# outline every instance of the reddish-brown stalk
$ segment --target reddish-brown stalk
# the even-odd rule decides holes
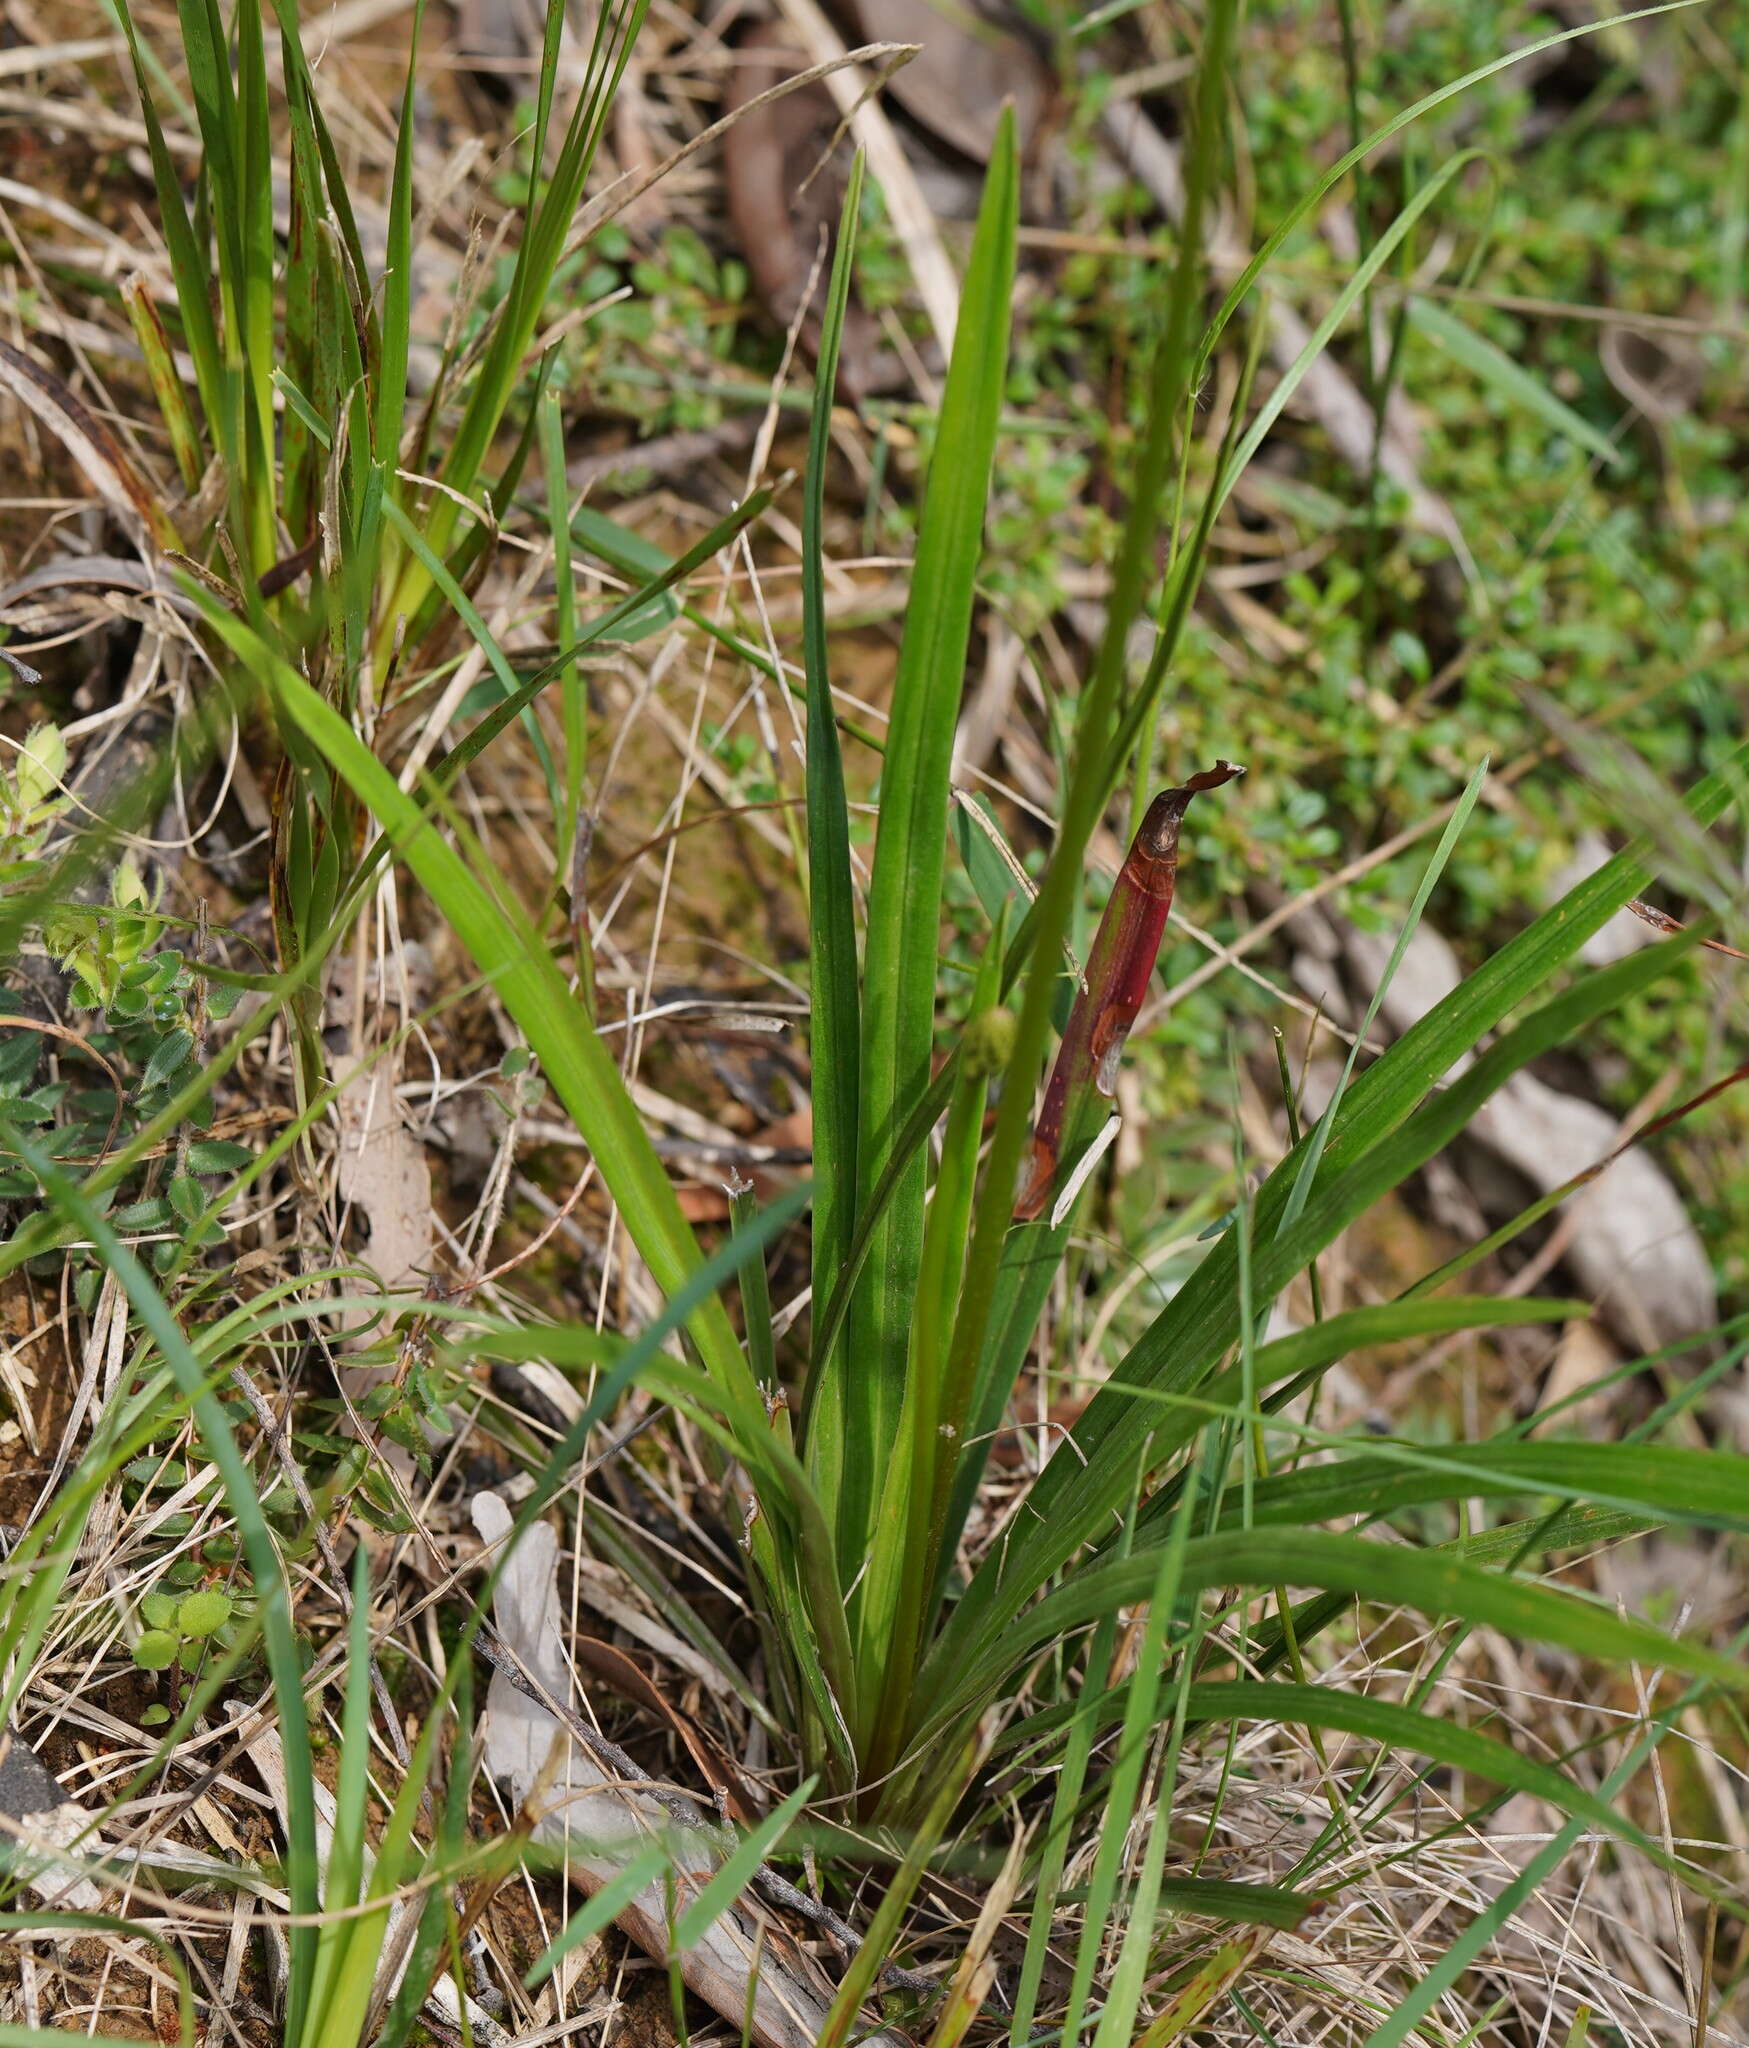
[[[1017,1220],[1041,1215],[1061,1167],[1065,1133],[1074,1134],[1094,1099],[1113,1097],[1123,1045],[1145,999],[1174,896],[1182,821],[1193,795],[1235,780],[1244,770],[1224,760],[1153,799],[1115,883],[1099,927],[1048,1084],[1032,1140],[1027,1177],[1014,1211]]]

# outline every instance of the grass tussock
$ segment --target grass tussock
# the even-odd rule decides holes
[[[42,487],[0,510],[9,752],[0,781],[0,1348],[2,2045],[66,2032],[323,2048],[650,2036],[988,2043],[1729,2041],[1745,2014],[1742,1315],[1729,1235],[1741,734],[1705,564],[1736,512],[1685,345],[1736,320],[1741,220],[1723,206],[1718,318],[1609,307],[1601,380],[1511,340],[1544,248],[1531,199],[1719,38],[1679,9],[1402,51],[1341,5],[1298,127],[1277,86],[1305,24],[1211,0],[1192,26],[1150,6],[961,23],[847,55],[833,21],[794,0],[775,86],[714,104],[737,61],[765,79],[773,41],[632,0],[529,20],[120,5],[0,68],[0,118],[36,152],[35,184],[4,183],[0,429]],[[80,120],[92,177],[61,191],[42,140]],[[1633,553],[1665,517],[1687,538],[1680,565]],[[1452,419],[1499,429],[1480,482]],[[1540,849],[1608,828],[1556,882]],[[1636,689],[1600,691],[1596,661],[1642,664]],[[1693,115],[1738,150],[1740,103]]]

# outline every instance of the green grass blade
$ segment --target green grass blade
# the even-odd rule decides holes
[[[302,27],[294,0],[273,0],[280,31],[280,56],[287,78],[287,95],[294,105],[294,123],[306,122],[321,166],[326,208],[332,213],[368,351],[374,356],[378,345],[379,322],[367,264],[346,174],[324,115],[301,39]]]
[[[1417,190],[1343,284],[1295,360],[1275,385],[1233,450],[1213,493],[1217,510],[1224,504],[1313,363],[1321,356],[1334,334],[1423,216],[1470,164],[1479,160],[1480,152],[1461,152],[1449,159]]]
[[[1283,1887],[1216,1879],[1162,1878],[1156,1887],[1158,1903],[1174,1911],[1215,1918],[1229,1924],[1270,1927],[1292,1932],[1320,1902],[1315,1895]]]
[[[561,393],[551,387],[544,392],[536,409],[546,494],[547,528],[552,544],[555,587],[555,637],[560,648],[571,648],[577,640],[576,599]],[[572,860],[580,825],[587,768],[588,734],[588,689],[575,659],[566,659],[557,676],[564,738],[563,801],[556,821],[555,878],[559,885],[574,890],[581,880],[572,874]]]
[[[407,1963],[374,2048],[406,2048],[432,1985],[451,1923],[452,1899],[447,1886],[433,1886],[426,1896]],[[451,1744],[448,1783],[438,1835],[437,1856],[447,1867],[460,1869],[466,1860],[470,1834],[468,1808],[472,1786],[473,1687],[470,1659],[458,1659],[455,1733]]]
[[[874,1912],[860,1948],[850,1962],[817,2039],[816,2048],[843,2048],[854,2029],[862,2003],[874,1986],[876,1976],[898,1933],[904,1914],[932,1856],[936,1854],[975,1761],[969,1748],[955,1760],[956,1768],[941,1774],[940,1788],[907,1845],[903,1859]]]
[[[1073,1703],[1034,1889],[1034,1899],[1009,2032],[1011,2048],[1025,2048],[1030,2039],[1052,1936],[1058,1900],[1093,1745],[1100,1730],[1100,1696],[1092,1690],[1092,1675],[1109,1672],[1116,1638],[1115,1613],[1096,1623],[1084,1669],[1089,1676],[1081,1697]]]
[[[419,126],[414,102],[425,0],[415,0],[407,64],[389,193],[387,242],[380,322],[380,348],[373,408],[373,453],[384,473],[384,490],[399,494],[395,476],[405,421],[412,299],[413,161]]]
[[[1184,1564],[1183,1591],[1200,1592],[1215,1586],[1312,1586],[1386,1605],[1403,1605],[1427,1615],[1498,1628],[1514,1639],[1542,1641],[1598,1659],[1645,1662],[1708,1679],[1730,1690],[1749,1688],[1749,1666],[1568,1593],[1481,1569],[1444,1551],[1413,1551],[1349,1535],[1302,1529],[1230,1529],[1190,1542]],[[1082,1568],[1005,1631],[1000,1641],[966,1667],[933,1706],[931,1725],[944,1727],[1040,1646],[1112,1609],[1148,1598],[1159,1566],[1156,1554],[1146,1552]]]
[[[1077,1952],[1064,2026],[1065,2039],[1078,2040],[1094,1973],[1116,1914],[1118,1883],[1141,1798],[1144,1772],[1155,1730],[1157,1693],[1164,1673],[1166,1635],[1182,1586],[1195,1495],[1188,1492],[1173,1519],[1171,1538],[1146,1566],[1148,1607],[1113,1767],[1098,1846],[1088,1884],[1087,1907]],[[1129,2008],[1103,2017],[1095,2038],[1096,2048],[1108,2048],[1118,2026],[1127,2034],[1140,1993],[1140,1962],[1132,1937],[1138,1922],[1130,1920],[1111,1992]],[[1160,1797],[1169,1800],[1170,1792],[1162,1785]]]
[[[739,1270],[739,1289],[747,1352],[754,1377],[770,1398],[777,1399],[780,1382],[768,1275],[763,1251],[751,1254]],[[729,1196],[732,1227],[738,1232],[750,1226],[759,1212],[754,1186],[735,1177],[730,1184]]]
[[[140,1326],[152,1340],[194,1412],[205,1450],[221,1477],[258,1596],[258,1623],[278,1710],[288,1789],[286,1880],[294,1914],[313,1915],[318,1905],[313,1762],[309,1746],[301,1658],[293,1629],[288,1588],[273,1536],[261,1508],[258,1482],[238,1448],[225,1411],[173,1315],[144,1268],[84,1192],[30,1142],[11,1131],[6,1142],[29,1164],[51,1204],[69,1216],[121,1283]],[[315,1929],[295,1923],[287,1933],[291,1951],[286,2019],[287,2038],[297,2040],[304,2023]]]
[[[238,310],[233,299],[244,271],[243,249],[235,210],[242,191],[237,101],[230,66],[227,37],[214,0],[177,0],[180,35],[204,151],[204,168],[219,198],[214,219],[222,286],[229,302],[224,316],[230,327],[227,345],[235,341]]]
[[[208,266],[196,240],[177,170],[166,141],[146,73],[145,61],[130,8],[121,0],[116,11],[126,39],[142,109],[161,227],[170,259],[183,333],[194,367],[208,431],[217,446],[224,418],[223,389],[219,343],[209,300]]]
[[[1259,1523],[1307,1524],[1350,1513],[1376,1517],[1406,1506],[1462,1497],[1562,1496],[1633,1514],[1721,1530],[1749,1531],[1749,1460],[1722,1450],[1698,1451],[1661,1445],[1509,1440],[1494,1440],[1470,1446],[1414,1446],[1412,1470],[1394,1458],[1362,1454],[1259,1481],[1254,1510]]]
[[[824,573],[824,502],[838,361],[853,269],[864,160],[858,151],[846,191],[821,329],[803,508],[802,577],[804,666],[807,690],[806,765],[811,1060],[815,1194],[811,1256],[814,1299],[824,1306],[836,1279],[848,1266],[858,1198],[859,1083],[862,1055],[859,978],[846,791],[831,694]],[[811,1471],[824,1499],[841,1499],[846,1460],[853,1454],[845,1433],[845,1359],[840,1343],[813,1358],[805,1396],[806,1446]],[[848,1540],[853,1532],[840,1524],[840,1569],[851,1568]]]
[[[1362,1047],[1369,1038],[1386,995],[1425,913],[1426,906],[1475,808],[1488,773],[1488,762],[1484,757],[1462,793],[1417,886],[1385,966],[1373,990],[1358,1031],[1353,1038],[1332,1098],[1311,1132],[1284,1207],[1279,1228],[1289,1227],[1303,1212]]]
[[[518,701],[525,688],[478,610],[455,579],[448,564],[439,558],[392,493],[389,482],[385,477],[380,507],[385,518],[465,625],[481,649],[508,702]],[[518,714],[545,777],[549,799],[556,815],[562,804],[555,764],[532,704],[522,704]],[[540,671],[542,683],[564,673],[569,652]]]
[[[605,1929],[624,1908],[657,1880],[669,1864],[669,1852],[661,1842],[648,1845],[606,1883],[575,1913],[527,1972],[523,1981],[530,1990],[537,1989],[567,1955]]]
[[[539,168],[531,175],[531,194],[508,292],[498,314],[441,473],[444,482],[462,501],[471,496],[518,379],[568,237],[621,78],[648,8],[648,0],[603,0],[577,104],[551,174],[538,194]],[[436,554],[445,555],[463,514],[457,496],[444,495],[435,500],[425,534]],[[428,587],[419,564],[407,565],[387,614],[417,615]],[[547,46],[554,49],[564,10],[555,4],[548,14]]]
[[[1072,1214],[1054,1228],[1047,1219],[1014,1226],[1004,1239],[966,1430],[941,1533],[941,1564],[945,1572],[976,1500],[987,1462],[1076,1226]]]
[[[1319,1370],[1361,1349],[1460,1331],[1583,1318],[1591,1312],[1587,1303],[1556,1298],[1474,1295],[1416,1298],[1413,1304],[1424,1315],[1401,1321],[1395,1311],[1412,1305],[1408,1301],[1378,1304],[1341,1313],[1260,1346],[1255,1360],[1259,1385],[1271,1384]]]
[[[874,1723],[865,1725],[867,1770],[878,1780],[899,1753],[912,1678],[934,1609],[948,1503],[976,1389],[949,1371],[953,1312],[960,1298],[988,1091],[1011,1019],[994,1015],[1001,974],[1003,925],[999,924],[979,968],[962,1037],[967,1053],[958,1066],[925,1227],[919,1284],[915,1299],[901,1424],[882,1483],[880,1512],[869,1554],[862,1609],[862,1667],[881,1675],[857,1703],[864,1712],[876,1701]]]
[[[573,514],[570,531],[577,546],[618,573],[642,580],[661,575],[672,565],[665,552],[603,513],[584,505]],[[694,605],[679,601],[652,607],[648,625],[641,620],[628,621],[622,635],[633,640],[677,616],[684,619],[735,657],[794,696],[805,696],[805,690],[788,668],[774,661],[767,652]],[[879,759],[884,753],[884,745],[870,730],[834,709],[834,721],[839,730]]]
[[[342,1913],[358,1903],[367,1857],[366,1830],[369,1824],[370,1672],[368,1557],[362,1542],[355,1551],[351,1610],[349,1618],[338,1782],[335,1789],[336,1812],[324,1887],[324,1909]],[[354,1938],[363,1925],[354,1917],[333,1918],[317,1930],[316,1953],[309,1995],[309,2025],[316,2040],[323,2039],[335,1984],[343,1973]]]
[[[1517,1568],[1533,1557],[1581,1548],[1590,1550],[1662,1527],[1660,1520],[1598,1509],[1585,1505],[1506,1524],[1438,1546],[1429,1554],[1450,1556],[1461,1562]],[[1129,1684],[1126,1679],[1105,1694],[1043,1710],[1008,1728],[994,1746],[999,1751],[1052,1739],[1060,1728],[1076,1728],[1089,1717],[1093,1735],[1120,1717]],[[1320,1594],[1292,1608],[1293,1638],[1300,1648],[1353,1608],[1348,1594]],[[1287,1639],[1278,1614],[1262,1620],[1250,1638],[1250,1661],[1256,1673],[1265,1675],[1278,1667],[1287,1657]],[[1088,1669],[1105,1669],[1110,1661],[1092,1657]]]
[[[1272,1721],[1355,1734],[1393,1753],[1406,1751],[1430,1757],[1447,1767],[1544,1801],[1668,1864],[1660,1845],[1613,1806],[1554,1766],[1537,1761],[1510,1743],[1406,1705],[1364,1696],[1338,1686],[1240,1681],[1193,1683],[1188,1694],[1189,1711],[1194,1722]]]
[[[240,509],[248,544],[244,559],[251,575],[262,575],[278,556],[276,430],[272,397],[272,371],[277,358],[274,333],[276,251],[273,214],[272,143],[261,5],[258,0],[247,0],[235,10],[233,29],[236,48],[236,144],[233,163],[239,183],[220,200],[220,211],[234,210],[241,271],[233,285],[238,321],[233,358],[243,383],[243,504]]]
[[[1543,382],[1456,314],[1429,300],[1417,297],[1409,300],[1409,316],[1414,326],[1453,360],[1508,402],[1540,419],[1554,433],[1610,468],[1619,468],[1626,458],[1609,437],[1563,402]]]
[[[972,609],[1008,354],[1018,212],[1018,166],[1011,110],[1004,113],[986,180],[924,500],[905,632],[895,681],[881,785],[881,823],[870,887],[865,950],[858,1175],[864,1201],[876,1185],[907,1116],[930,1082],[951,747],[962,691]],[[851,1310],[842,1428],[855,1453],[846,1463],[838,1506],[844,1558],[860,1563],[877,1506],[874,1484],[899,1427],[911,1311],[922,1245],[925,1174],[921,1159],[902,1178],[876,1230],[861,1288]]]

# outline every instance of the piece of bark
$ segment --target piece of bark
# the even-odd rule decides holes
[[[335,1166],[340,1193],[369,1223],[368,1263],[386,1293],[421,1288],[433,1256],[433,1216],[431,1176],[423,1144],[401,1119],[392,1055],[342,1071],[335,1106],[341,1134]]]

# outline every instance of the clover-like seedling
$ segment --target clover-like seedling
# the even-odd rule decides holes
[[[178,1628],[185,1638],[204,1639],[213,1635],[231,1618],[232,1606],[230,1598],[221,1592],[211,1589],[195,1591],[185,1596],[178,1605],[176,1618]]]
[[[207,1640],[225,1626],[235,1610],[231,1597],[215,1589],[199,1589],[180,1596],[162,1592],[146,1595],[141,1604],[141,1616],[147,1625],[133,1648],[133,1661],[141,1670],[160,1671],[179,1663],[184,1670],[192,1667],[203,1654]]]
[[[155,1671],[166,1669],[175,1661],[179,1645],[176,1637],[167,1630],[154,1628],[144,1631],[134,1647],[133,1660],[142,1670]]]

